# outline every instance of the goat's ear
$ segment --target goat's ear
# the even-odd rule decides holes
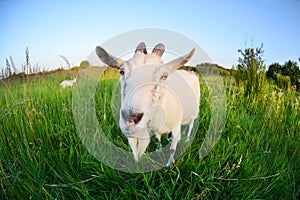
[[[161,57],[163,54],[165,50],[165,46],[161,43],[160,43],[156,45],[153,50],[152,53],[154,53]]]
[[[110,66],[114,68],[119,68],[122,64],[124,61],[121,59],[115,57],[106,52],[102,47],[98,46],[96,48],[96,53],[98,57],[99,57],[101,61]]]
[[[140,52],[144,54],[147,54],[146,46],[144,42],[141,42],[136,48],[135,53],[139,51]]]
[[[165,64],[167,67],[174,70],[179,68],[189,61],[193,55],[195,51],[195,48],[193,48],[187,55],[177,58]]]

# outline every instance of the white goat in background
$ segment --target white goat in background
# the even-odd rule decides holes
[[[156,138],[160,141],[161,135],[172,132],[172,141],[170,147],[170,155],[166,167],[170,168],[174,162],[174,156],[177,145],[181,137],[181,125],[189,124],[189,128],[187,138],[189,138],[194,122],[198,115],[199,110],[200,92],[199,80],[197,75],[193,72],[189,72],[184,70],[178,70],[181,66],[188,62],[194,53],[195,49],[186,55],[173,60],[164,65],[161,57],[165,50],[164,44],[157,44],[151,53],[147,54],[145,43],[141,42],[137,47],[133,58],[127,61],[115,57],[106,52],[102,47],[96,46],[96,52],[99,58],[106,64],[119,70],[120,74],[121,96],[121,103],[119,124],[120,128],[127,138],[136,162],[143,155],[150,141],[150,130],[156,131]]]
[[[72,80],[65,80],[60,83],[60,87],[64,88],[68,87],[72,87],[76,81],[76,78]]]

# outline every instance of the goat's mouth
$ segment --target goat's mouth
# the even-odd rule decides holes
[[[120,128],[123,134],[128,137],[132,136],[134,137],[139,135],[143,132],[144,132],[145,129],[147,129],[147,126],[145,126],[140,123],[136,124],[132,123],[122,123],[120,126]]]
[[[128,135],[135,135],[139,134],[140,131],[144,129],[143,128],[135,125],[131,125],[124,127],[120,127],[123,134]]]
[[[130,135],[132,132],[128,130],[125,129],[121,129],[122,133],[126,135]]]

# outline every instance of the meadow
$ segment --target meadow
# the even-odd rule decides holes
[[[12,80],[1,80],[0,85],[0,199],[198,199],[300,199],[300,150],[299,146],[300,136],[300,94],[291,90],[282,90],[271,84],[264,85],[264,90],[255,98],[250,100],[245,97],[243,83],[237,84],[232,76],[223,76],[226,90],[226,117],[224,129],[218,141],[210,153],[203,158],[199,158],[199,150],[211,118],[210,95],[205,85],[201,83],[201,99],[198,131],[192,144],[188,149],[176,162],[173,168],[169,170],[164,168],[156,171],[145,173],[127,173],[113,169],[103,164],[89,153],[77,134],[72,111],[72,102],[73,88],[59,88],[59,82],[66,79],[73,79],[76,75],[76,71],[61,71],[56,73]],[[109,137],[113,138],[115,144],[130,151],[125,139],[113,119],[113,112],[109,104],[112,97],[112,90],[118,82],[116,72],[108,71],[103,79],[98,85],[96,99],[97,116],[100,124],[106,127]]]

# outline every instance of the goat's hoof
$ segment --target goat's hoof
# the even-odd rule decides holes
[[[166,167],[169,171],[174,165],[174,159],[172,162],[168,162],[166,165]]]
[[[166,165],[166,169],[170,170],[173,166],[173,163],[169,164],[168,162]]]

